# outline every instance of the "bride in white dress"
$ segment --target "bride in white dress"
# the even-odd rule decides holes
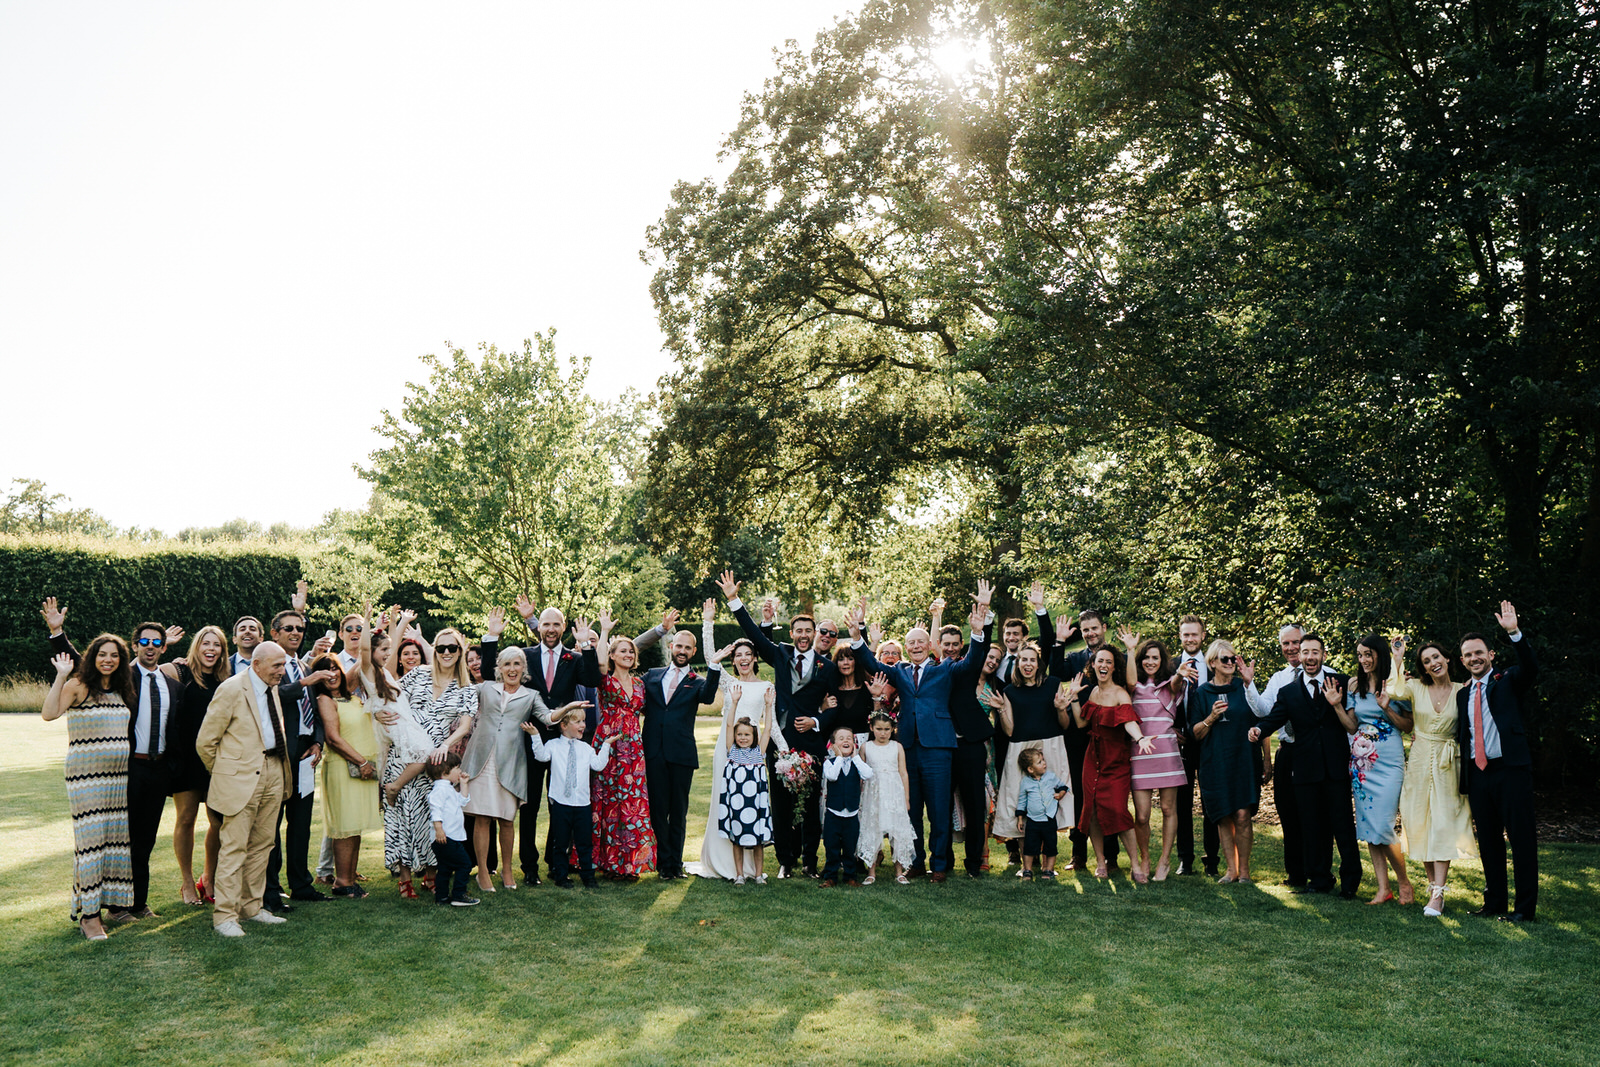
[[[768,705],[768,693],[773,692],[773,683],[761,679],[756,672],[758,661],[753,644],[747,639],[741,638],[734,643],[731,658],[733,669],[729,682],[737,684],[737,703],[731,715],[725,712],[722,717],[722,726],[713,749],[713,785],[706,831],[698,863],[685,864],[686,871],[700,877],[714,877],[731,880],[737,876],[733,844],[719,829],[723,812],[719,797],[727,761],[728,743],[728,723],[747,717],[760,726],[759,735],[777,746],[780,752],[788,750],[789,746],[777,726],[776,716]],[[713,648],[713,623],[717,602],[709,599],[704,607],[702,648]],[[723,691],[723,700],[728,698],[726,685]],[[775,781],[770,788],[782,788]]]

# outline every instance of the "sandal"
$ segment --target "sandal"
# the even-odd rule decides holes
[[[1442,916],[1443,899],[1446,891],[1446,886],[1442,884],[1437,885],[1429,884],[1430,898],[1428,903],[1423,910],[1424,915],[1430,917],[1438,917]],[[1436,897],[1439,901],[1439,908],[1435,909],[1432,902]]]
[[[425,889],[431,892],[436,890],[435,876],[434,872],[425,872],[422,879]]]
[[[1158,882],[1164,882],[1167,878],[1170,872],[1170,864],[1164,862],[1159,864],[1153,877],[1153,881]]]
[[[896,883],[903,885],[909,884],[909,879],[903,872],[895,876]]]
[[[399,894],[403,899],[415,900],[419,899],[414,887],[412,878],[408,876],[399,880]]]
[[[1394,897],[1392,893],[1387,893],[1377,896],[1368,902],[1368,906],[1378,905],[1393,901]]]
[[[875,883],[875,875],[869,875],[861,881],[861,886],[868,886]]]
[[[754,880],[755,884],[763,886],[767,884],[767,876],[763,873],[756,876]]]
[[[80,930],[85,938],[90,941],[104,941],[108,938],[98,913],[80,918],[79,923]],[[95,926],[91,927],[92,922]]]
[[[215,899],[213,893],[203,877],[195,883],[195,889],[200,898],[200,903],[209,904],[215,904]]]

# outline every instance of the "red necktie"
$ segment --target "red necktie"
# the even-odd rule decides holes
[[[914,666],[914,691],[918,691],[920,688],[920,678],[921,664],[919,664]]]
[[[1474,686],[1474,694],[1472,714],[1472,733],[1474,752],[1474,764],[1480,771],[1485,770],[1487,761],[1483,725],[1483,695],[1484,683],[1478,681]]]

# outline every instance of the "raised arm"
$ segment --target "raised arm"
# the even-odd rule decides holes
[[[1045,596],[1042,582],[1036,579],[1031,584],[1028,600],[1035,613],[1037,631],[1037,639],[1041,652],[1041,663],[1048,665],[1054,650],[1055,635],[1045,603]]]
[[[633,639],[636,651],[641,654],[647,649],[654,646],[661,640],[673,632],[680,613],[674,608],[669,608],[664,612],[660,623],[647,629]],[[602,641],[606,640],[603,634]],[[609,616],[602,616],[603,619]]]
[[[42,704],[41,715],[45,721],[52,721],[59,717],[69,708],[84,698],[86,692],[81,682],[71,678],[75,666],[69,653],[61,652],[51,660],[57,675]]]
[[[1125,673],[1126,683],[1130,691],[1138,685],[1138,665],[1135,660],[1135,653],[1138,646],[1139,636],[1125,625],[1118,628],[1118,637],[1123,645],[1125,652]]]

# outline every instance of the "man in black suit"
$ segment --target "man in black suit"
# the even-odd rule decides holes
[[[111,913],[114,921],[160,917],[148,906],[149,864],[167,801],[176,783],[176,762],[169,759],[168,739],[183,689],[181,681],[159,669],[162,656],[183,636],[183,629],[146,621],[134,629],[131,643],[134,660],[131,673],[138,705],[130,709],[129,739],[131,755],[127,793],[128,826],[134,900],[130,909]],[[53,651],[67,653],[76,663],[80,655],[63,630],[65,610],[46,615]]]
[[[1530,750],[1527,742],[1524,703],[1531,701],[1538,665],[1529,641],[1520,629],[1514,606],[1505,600],[1495,618],[1511,640],[1518,662],[1502,670],[1493,670],[1494,654],[1483,634],[1471,633],[1461,639],[1461,659],[1472,678],[1457,694],[1456,736],[1461,750],[1460,788],[1469,798],[1485,877],[1484,906],[1473,914],[1515,923],[1535,921],[1538,891],[1538,858]],[[1508,914],[1506,839],[1510,841],[1515,877],[1515,908]]]
[[[941,627],[941,659],[960,662],[952,679],[948,707],[958,741],[952,761],[952,785],[958,797],[962,812],[965,871],[969,878],[980,878],[985,860],[988,834],[987,771],[990,743],[996,733],[991,717],[991,709],[979,702],[977,684],[983,670],[996,670],[1002,658],[1002,649],[989,643],[992,630],[992,621],[984,627],[984,641],[987,651],[984,661],[966,660],[959,629],[953,626]],[[953,838],[947,857],[947,869],[955,870]]]
[[[1340,855],[1340,897],[1354,898],[1362,876],[1362,867],[1356,839],[1349,768],[1349,736],[1352,731],[1344,717],[1344,700],[1347,682],[1344,676],[1324,669],[1324,644],[1319,635],[1308,633],[1300,638],[1300,668],[1294,680],[1280,687],[1272,709],[1246,735],[1252,744],[1288,723],[1293,725],[1296,748],[1292,774],[1299,810],[1307,884],[1293,889],[1294,893],[1327,893],[1333,891],[1332,846],[1337,843]]]
[[[659,876],[663,879],[682,878],[686,818],[693,773],[698,767],[698,754],[694,731],[695,717],[700,705],[713,703],[721,677],[720,657],[715,650],[708,650],[709,673],[703,679],[688,666],[698,644],[689,631],[679,631],[670,644],[670,665],[644,673],[645,699],[641,740],[645,763],[651,823],[656,836]]]
[[[1186,741],[1182,746],[1183,762],[1188,781],[1178,792],[1176,807],[1177,832],[1175,838],[1175,850],[1180,858],[1175,874],[1182,875],[1195,874],[1195,857],[1193,827],[1193,815],[1197,784],[1198,764],[1197,745]],[[1209,671],[1203,654],[1207,633],[1204,621],[1199,616],[1191,614],[1181,618],[1178,635],[1180,648],[1175,658],[1174,669],[1184,675],[1190,688],[1207,682]],[[1208,876],[1216,877],[1220,848],[1219,828],[1216,823],[1202,819],[1203,869]]]
[[[1077,629],[1084,639],[1085,649],[1066,655],[1065,646],[1072,639],[1073,630],[1065,616],[1057,620],[1057,643],[1049,660],[1052,673],[1069,686],[1085,670],[1095,654],[1106,645],[1107,627],[1102,615],[1093,609],[1079,612]],[[1065,730],[1064,738],[1074,782],[1083,782],[1083,765],[1089,742],[1089,731],[1072,725]],[[1071,862],[1067,869],[1082,870],[1087,866],[1088,834],[1074,826],[1069,832],[1072,852]],[[1108,870],[1116,868],[1120,849],[1116,836],[1108,835],[1103,843]]]
[[[717,582],[729,606],[759,656],[773,669],[777,723],[792,748],[809,753],[822,767],[833,716],[820,705],[838,679],[837,667],[814,648],[815,624],[809,615],[795,615],[790,622],[791,644],[774,642],[766,631],[755,623],[738,595],[739,586],[731,571],[724,571]],[[820,790],[813,790],[800,814],[801,827],[795,828],[795,797],[778,781],[776,769],[777,745],[769,741],[766,754],[774,828],[774,841],[779,863],[779,879],[792,877],[798,868],[808,877],[818,877],[818,853],[821,845]],[[769,601],[762,609],[765,617],[772,608]]]

